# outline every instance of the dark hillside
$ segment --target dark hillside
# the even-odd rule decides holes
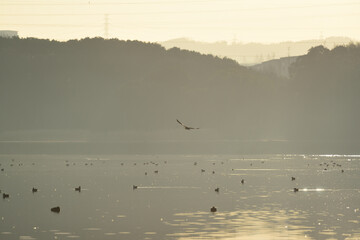
[[[291,68],[291,79],[287,80],[271,75],[257,72],[241,66],[232,60],[174,48],[167,50],[157,44],[134,41],[106,40],[99,38],[61,42],[36,39],[0,38],[0,105],[1,113],[0,124],[1,140],[45,139],[72,139],[124,141],[167,142],[197,142],[207,146],[208,142],[261,141],[268,140],[313,141],[317,142],[332,141],[350,141],[354,143],[360,142],[357,124],[359,120],[359,83],[360,77],[359,46],[351,45],[330,50],[320,47],[311,49],[307,55],[298,58]],[[186,132],[176,122],[177,117],[187,124],[202,128],[196,132]]]
[[[297,127],[293,126],[290,130],[293,130],[294,135],[308,139],[335,139],[339,141],[359,141],[360,137],[360,128],[357,126],[360,121],[360,112],[359,108],[360,100],[360,45],[351,44],[347,46],[339,46],[331,50],[320,46],[310,49],[307,55],[298,58],[296,63],[292,65],[290,71],[292,75],[292,83],[289,91],[293,93],[292,102],[292,106],[293,118],[291,122],[296,123]],[[301,134],[295,129],[302,129]]]
[[[1,81],[1,108],[5,111],[0,123],[2,130],[37,129],[78,129],[99,130],[140,130],[166,128],[172,128],[174,117],[186,118],[202,125],[209,121],[213,124],[231,116],[236,116],[238,112],[248,111],[252,112],[251,107],[257,103],[248,98],[257,95],[263,96],[268,90],[268,86],[273,85],[274,79],[269,79],[240,66],[234,61],[182,50],[175,48],[167,50],[156,44],[133,41],[106,40],[99,38],[76,41],[61,42],[33,39],[1,39],[0,47]]]

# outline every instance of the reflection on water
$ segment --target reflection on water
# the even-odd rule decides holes
[[[199,187],[187,186],[138,186],[137,189],[199,189]]]
[[[360,239],[360,173],[360,155],[286,155],[236,156],[218,155],[214,156],[194,155],[185,156],[177,155],[117,155],[95,156],[67,155],[0,155],[0,184],[1,194],[9,194],[9,198],[0,199],[0,239],[14,240],[23,239],[120,239],[128,240],[149,239],[219,239],[223,240],[242,239]],[[55,214],[49,210],[55,206],[61,206],[61,213]],[[218,212],[210,213],[211,206],[216,206]],[[38,188],[39,192],[32,192],[32,187]],[[74,190],[81,185],[81,193]]]
[[[298,211],[284,211],[286,210],[272,211],[261,210],[255,211],[248,211],[240,211],[226,212],[211,214],[207,212],[181,213],[175,214],[174,223],[165,223],[172,226],[176,226],[183,230],[178,233],[172,233],[166,235],[180,239],[260,239],[303,239],[307,237],[307,233],[311,232],[312,227],[301,225],[302,221],[306,219],[307,215],[306,213]]]
[[[19,239],[22,240],[31,240],[36,239],[30,236],[20,236]]]

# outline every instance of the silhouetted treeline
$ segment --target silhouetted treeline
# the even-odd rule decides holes
[[[356,126],[360,120],[360,109],[357,107],[360,102],[360,44],[351,44],[346,46],[338,46],[331,50],[321,46],[315,47],[310,49],[307,55],[299,57],[296,62],[290,67],[291,79],[291,84],[289,90],[293,95],[291,100],[293,104],[291,107],[292,117],[291,121],[297,125],[291,128],[294,133],[302,130],[299,135],[307,139],[314,139],[319,138],[331,140],[350,141],[360,140],[360,128]]]
[[[157,44],[134,41],[105,40],[100,38],[77,40],[62,42],[34,39],[0,39],[1,108],[3,112],[0,125],[2,129],[82,129],[113,130],[134,129],[138,131],[171,127],[175,118],[185,117],[201,124],[223,124],[222,120],[229,118],[228,112],[238,112],[240,125],[252,116],[243,117],[243,112],[262,112],[262,108],[256,110],[252,106],[262,107],[255,102],[263,101],[274,80],[240,66],[235,61],[178,49],[166,50]]]
[[[101,38],[74,40],[62,42],[36,39],[0,38],[0,132],[51,129],[68,131],[78,130],[113,133],[124,133],[151,141],[155,139],[174,140],[181,136],[175,136],[173,130],[178,128],[174,119],[178,118],[186,123],[200,127],[201,131],[193,135],[197,140],[228,139],[254,140],[265,139],[320,140],[338,139],[356,141],[360,140],[358,131],[359,113],[358,109],[360,84],[360,46],[356,45],[335,48],[331,51],[321,46],[311,49],[307,55],[300,57],[291,69],[291,79],[287,80],[253,71],[239,65],[233,60],[174,48],[167,50],[158,44],[135,41],[105,40]]]

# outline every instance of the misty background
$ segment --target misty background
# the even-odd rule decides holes
[[[235,60],[242,65],[252,65],[275,59],[290,57],[294,57],[306,54],[310,48],[321,45],[331,49],[339,45],[346,45],[357,41],[347,37],[323,37],[321,34],[320,37],[316,39],[312,39],[297,41],[284,41],[271,43],[253,42],[242,42],[236,37],[231,41],[223,41],[209,42],[197,41],[187,38],[180,38],[159,42],[160,44],[168,49],[174,47],[180,47],[178,48],[199,52],[203,54],[212,54],[218,56],[227,57]]]
[[[360,98],[360,45],[352,43],[331,48],[320,46],[310,48],[307,54],[298,57],[289,65],[287,77],[243,66],[234,60],[177,48],[166,48],[160,44],[136,41],[125,41],[114,39],[88,38],[63,42],[31,38],[0,38],[0,107],[1,111],[0,126],[0,152],[75,152],[188,153],[201,153],[278,152],[286,151],[297,152],[357,152],[360,141],[358,124],[360,116],[358,105]],[[176,122],[177,118],[186,124],[201,129],[187,132]]]

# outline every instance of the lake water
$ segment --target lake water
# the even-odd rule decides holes
[[[9,194],[9,198],[0,199],[0,239],[98,239],[122,239],[126,240],[153,239],[219,239],[223,240],[242,239],[360,239],[360,156],[350,155],[211,155],[51,155],[0,155],[0,183],[1,197],[3,193]],[[62,210],[58,213],[50,212],[50,208],[59,206]],[[218,208],[216,213],[209,212],[212,206]],[[32,187],[38,188],[38,192],[32,193]],[[81,193],[74,190],[81,185]],[[300,190],[294,193],[294,187]]]

